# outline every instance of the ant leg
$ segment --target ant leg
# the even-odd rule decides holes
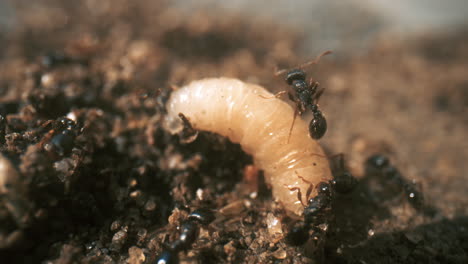
[[[308,184],[309,184],[309,186],[306,193],[306,199],[309,200],[311,192],[312,192],[313,188],[313,183],[307,180],[298,174],[296,170],[295,173],[297,176],[299,178],[304,182]]]
[[[299,111],[298,112],[298,107],[296,106],[294,113],[294,115],[292,123],[290,128],[288,137],[287,142],[287,144],[289,144],[291,135],[292,133],[293,127],[297,116]]]
[[[197,137],[198,135],[198,131],[195,129],[193,127],[189,120],[183,113],[179,113],[178,115],[181,120],[182,120],[183,124],[183,129],[180,134],[181,136],[181,143],[183,143],[184,144],[193,142]]]
[[[45,128],[50,125],[53,121],[54,120],[48,120],[46,121],[42,124],[40,126],[41,128]]]
[[[313,77],[310,77],[309,81],[308,85],[309,83],[309,86],[315,89],[319,86],[319,83],[314,81]]]
[[[313,77],[312,77],[309,79],[308,86],[310,90],[313,95],[315,94],[320,84],[318,83],[320,82],[314,81]]]
[[[291,69],[279,69],[277,65],[275,65],[274,70],[273,76],[274,75],[276,77],[277,77],[282,74],[285,73]]]
[[[306,193],[306,199],[309,200],[310,199],[310,195],[311,195],[313,189],[313,185],[311,184],[308,189]]]
[[[286,69],[279,69],[277,65],[276,64],[273,71],[273,75],[276,77],[282,74],[288,70]]]
[[[297,176],[299,178],[304,182],[308,184],[313,185],[313,183],[307,180],[298,174],[296,170],[295,173]]]
[[[276,71],[274,74],[274,76],[278,76],[282,74],[283,74],[289,70],[287,69],[283,69]]]
[[[172,91],[178,91],[176,90],[180,89],[180,87],[176,85],[172,84],[169,85],[169,86]]]
[[[305,207],[306,206],[303,202],[302,199],[302,195],[301,191],[299,187],[292,187],[285,184],[284,186],[290,190],[291,191],[297,191],[297,196],[298,200],[302,205],[303,206]]]
[[[322,87],[322,88],[318,90],[315,94],[313,99],[315,102],[315,104],[317,104],[322,94],[323,94],[325,90],[326,89]],[[317,84],[318,86],[318,83]]]
[[[278,98],[287,93],[287,92],[288,91],[285,90],[281,91],[277,93],[270,97],[265,96],[261,95],[258,95],[261,97],[265,99],[271,99]]]

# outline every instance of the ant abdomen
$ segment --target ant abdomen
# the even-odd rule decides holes
[[[314,139],[320,139],[326,133],[327,129],[327,123],[325,118],[321,112],[321,111],[316,108],[312,108],[313,114],[313,118],[310,123],[309,126],[309,130],[310,136]]]
[[[311,121],[309,125],[309,131],[310,135],[313,139],[317,140],[323,137],[323,136],[326,132],[327,128],[327,123],[325,118],[320,114],[321,115],[314,115],[314,119],[312,120]]]

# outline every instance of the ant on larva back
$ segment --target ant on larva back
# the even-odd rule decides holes
[[[327,129],[327,121],[318,107],[318,101],[320,97],[324,92],[324,88],[318,89],[319,83],[310,78],[308,84],[306,81],[306,74],[302,68],[318,63],[321,57],[331,53],[331,51],[325,51],[313,60],[303,64],[293,69],[285,69],[276,71],[275,76],[277,76],[286,73],[285,82],[292,87],[292,93],[289,91],[281,91],[274,96],[278,97],[284,93],[288,93],[288,98],[296,104],[293,121],[290,130],[290,137],[297,114],[301,115],[308,109],[312,110],[313,118],[309,125],[309,133],[312,138],[317,140],[323,137]]]

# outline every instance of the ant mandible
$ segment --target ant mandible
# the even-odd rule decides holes
[[[288,93],[288,98],[296,104],[293,121],[289,132],[288,141],[291,135],[295,120],[298,114],[301,115],[309,108],[314,116],[309,125],[309,132],[311,137],[317,140],[323,137],[327,129],[327,124],[326,119],[318,107],[318,101],[320,97],[324,92],[324,88],[318,90],[319,84],[311,78],[307,84],[306,79],[306,74],[302,68],[318,63],[321,57],[331,53],[331,51],[325,51],[313,60],[303,64],[293,69],[285,69],[276,71],[275,76],[277,76],[286,73],[285,82],[292,87],[293,92],[285,91],[281,91],[274,96],[277,97],[285,93]]]

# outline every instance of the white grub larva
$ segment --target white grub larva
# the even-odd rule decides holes
[[[244,151],[252,156],[256,165],[264,171],[266,181],[272,188],[272,193],[276,200],[282,203],[284,208],[297,215],[302,215],[304,207],[298,199],[298,188],[301,192],[303,202],[307,204],[306,194],[311,182],[315,188],[319,182],[332,180],[328,160],[319,144],[310,137],[307,123],[299,119],[295,123],[288,143],[289,131],[294,117],[294,109],[285,102],[279,99],[262,87],[254,84],[248,84],[236,79],[222,78],[211,78],[195,81],[173,92],[167,104],[168,117],[166,123],[172,133],[178,133],[182,127],[178,114],[181,113],[187,117],[194,128],[198,130],[214,132],[227,137],[234,143],[239,143]],[[318,190],[314,188],[310,197],[316,196]]]

